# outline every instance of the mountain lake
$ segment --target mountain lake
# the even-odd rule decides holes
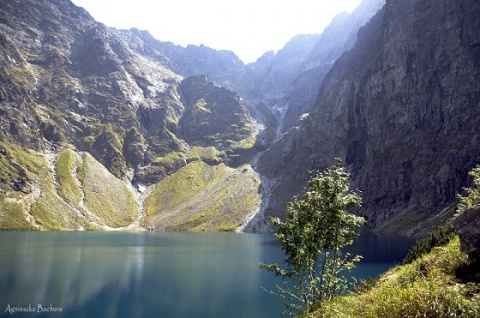
[[[228,233],[184,233],[146,232],[137,233],[115,232],[0,232],[0,317],[36,317],[40,312],[43,317],[280,317],[284,306],[273,296],[264,290],[273,290],[280,281],[274,274],[258,268],[260,262],[282,262],[283,253],[278,242],[272,235]],[[375,277],[401,261],[413,243],[411,238],[362,234],[350,250],[364,257],[352,274],[359,278]]]

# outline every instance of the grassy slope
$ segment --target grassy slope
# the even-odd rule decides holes
[[[1,158],[0,163],[4,175],[2,179],[24,180],[28,186],[28,192],[10,192],[7,196],[3,195],[0,204],[1,211],[0,224],[1,229],[18,230],[27,230],[36,228],[26,220],[25,213],[29,213],[36,219],[36,224],[48,229],[64,229],[53,211],[57,206],[55,198],[49,198],[53,190],[53,184],[48,169],[46,160],[40,156],[15,147],[2,144],[1,146],[5,155]],[[43,190],[35,192],[36,187]],[[49,205],[49,209],[45,208]]]
[[[3,194],[0,194],[0,230],[35,230],[35,227],[26,220],[24,216],[24,205],[16,200],[9,198]]]
[[[134,221],[137,215],[137,205],[133,194],[122,181],[113,176],[106,168],[97,161],[89,154],[84,154],[82,163],[79,168],[78,175],[79,180],[83,187],[85,206],[90,212],[100,218],[105,225],[116,228],[128,225]]]
[[[79,158],[71,149],[65,149],[58,155],[55,167],[56,172],[59,185],[58,186],[58,194],[67,202],[74,206],[78,206],[80,204],[82,193],[74,177],[75,170],[77,169]]]
[[[0,178],[1,182],[0,186],[4,193],[0,193],[0,230],[33,230],[36,228],[26,220],[24,216],[25,208],[25,204],[24,199],[29,197],[27,193],[19,192],[15,192],[8,188],[8,184],[13,181],[23,181],[29,186],[34,182],[37,175],[46,168],[46,163],[44,159],[21,149],[15,148],[0,142]]]
[[[371,287],[364,291],[360,291],[355,294],[337,298],[331,302],[325,304],[315,312],[305,317],[363,317],[367,318],[380,317],[398,318],[415,317],[480,317],[480,285],[471,283],[466,284],[456,278],[456,274],[468,264],[468,257],[460,251],[459,238],[455,237],[448,245],[435,248],[429,253],[407,265],[399,266],[382,275]]]
[[[186,230],[201,231],[224,230],[228,231],[236,229],[245,219],[245,213],[251,211],[260,200],[258,190],[260,183],[259,179],[247,165],[234,169],[221,164],[215,165],[209,165],[201,161],[194,161],[158,183],[146,201],[145,218],[145,226],[152,226],[160,229],[173,230]]]
[[[72,191],[67,191],[67,180],[74,177],[68,177],[67,174],[70,174],[74,167],[74,155],[68,150],[64,150],[58,157],[55,163],[53,172],[47,166],[39,173],[37,186],[40,192],[39,196],[32,205],[30,211],[36,222],[45,230],[76,230],[84,227],[88,228],[87,224],[83,219],[78,217],[78,213],[75,209],[73,197],[71,195]],[[67,168],[71,170],[66,171]]]
[[[50,165],[42,155],[32,153],[8,146],[2,145],[0,164],[3,169],[2,179],[25,179],[26,192],[5,190],[0,197],[0,229],[21,230],[41,229],[46,230],[96,230],[125,227],[133,222],[138,214],[136,200],[124,182],[111,174],[96,160],[89,154],[77,152],[69,148],[65,149],[56,156],[48,155]],[[233,231],[245,221],[245,216],[258,206],[260,202],[259,187],[260,179],[248,164],[233,169],[220,162],[218,151],[213,147],[195,147],[181,157],[189,164],[158,183],[146,202],[145,219],[143,225],[167,230],[218,231]],[[170,160],[167,155],[163,160]]]
[[[58,156],[50,169],[44,156],[0,143],[0,178],[4,189],[0,193],[0,230],[32,230],[36,229],[55,230],[101,229],[104,225],[115,228],[131,224],[137,216],[137,204],[132,193],[123,182],[112,175],[99,163],[89,155],[85,155],[84,159],[77,153],[70,149],[63,150]],[[24,183],[25,192],[13,191],[5,187],[12,181]]]

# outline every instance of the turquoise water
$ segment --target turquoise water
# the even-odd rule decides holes
[[[41,312],[41,317],[257,317],[280,317],[283,306],[261,288],[274,289],[278,281],[274,274],[258,268],[260,262],[281,262],[283,258],[281,249],[273,236],[229,233],[135,233],[103,232],[0,232],[0,317],[35,317]],[[351,251],[363,255],[364,259],[356,269],[355,275],[361,277],[376,276],[400,261],[405,255],[412,241],[396,237],[380,237],[365,234]]]

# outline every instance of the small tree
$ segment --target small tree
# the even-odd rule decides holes
[[[345,168],[337,165],[327,169],[323,173],[317,172],[308,183],[309,187],[306,192],[303,199],[296,197],[288,204],[287,210],[288,218],[285,223],[276,218],[271,219],[278,228],[276,235],[286,256],[285,262],[286,269],[281,268],[277,263],[271,264],[261,263],[260,267],[268,270],[283,278],[283,286],[277,286],[279,292],[270,292],[280,297],[285,304],[289,314],[296,314],[299,310],[305,312],[324,301],[330,300],[335,296],[346,291],[348,287],[347,279],[343,274],[345,270],[351,270],[361,257],[342,253],[342,248],[352,243],[359,233],[359,227],[365,220],[348,212],[348,208],[361,206],[361,198],[358,193],[349,190],[349,174],[345,172]]]
[[[457,216],[462,213],[462,212],[479,204],[480,204],[480,166],[477,166],[471,170],[468,174],[472,177],[474,182],[473,187],[469,188],[464,188],[466,193],[463,197],[462,195],[458,196],[459,200],[456,211]]]

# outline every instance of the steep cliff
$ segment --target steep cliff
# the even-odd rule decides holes
[[[293,82],[287,87],[283,101],[286,104],[284,117],[281,129],[284,132],[296,124],[303,114],[309,113],[313,107],[320,87],[326,75],[330,70],[337,59],[344,53],[350,50],[355,44],[357,40],[357,34],[360,28],[368,22],[385,4],[385,0],[365,0],[351,13],[342,13],[336,16],[329,25],[325,28],[317,42],[307,57],[302,64],[301,71],[294,78]]]
[[[276,98],[284,93],[292,83],[295,78],[302,70],[302,65],[320,38],[320,34],[307,34],[303,35],[298,35],[294,37],[281,49],[275,54],[274,52],[267,52],[256,61],[248,65],[248,69],[252,73],[255,85],[257,86],[263,97]]]
[[[407,0],[388,0],[385,7],[359,32],[355,47],[338,59],[324,81],[313,110],[300,127],[283,136],[281,140],[259,159],[260,170],[278,183],[273,189],[271,202],[277,202],[267,209],[267,213],[278,214],[292,190],[299,190],[311,169],[321,169],[333,163],[335,157],[341,157],[352,173],[352,186],[361,189],[364,205],[358,213],[366,217],[368,225],[380,231],[393,231],[413,235],[422,235],[432,224],[446,217],[457,193],[466,185],[467,173],[474,165],[480,163],[480,150],[478,136],[480,117],[480,2],[469,0],[460,2],[452,0],[433,1]]]
[[[297,123],[300,117],[311,110],[318,94],[318,90],[325,76],[338,58],[355,44],[358,30],[384,5],[385,0],[365,0],[351,13],[345,12],[338,14],[324,30],[321,34],[303,35],[294,36],[278,53],[268,52],[255,62],[247,65],[259,93],[264,101],[275,110],[280,120],[280,131],[284,132]]]

